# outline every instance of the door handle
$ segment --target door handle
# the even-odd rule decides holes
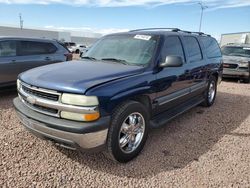
[[[16,60],[14,59],[10,61],[12,62],[10,63],[16,63]]]
[[[50,61],[52,59],[50,57],[46,57],[45,59],[46,61]]]
[[[192,72],[189,70],[185,70],[185,74],[190,74]]]

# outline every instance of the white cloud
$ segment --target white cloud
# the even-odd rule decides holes
[[[147,6],[152,7],[164,5],[169,4],[182,4],[180,3],[191,4],[196,3],[200,0],[0,0],[0,3],[13,4],[64,4],[76,6],[87,6],[108,7],[112,7],[133,6]],[[250,0],[203,0],[203,3],[213,9],[222,8],[230,8],[235,7],[250,6]]]

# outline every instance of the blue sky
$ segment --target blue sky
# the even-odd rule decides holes
[[[24,20],[24,27],[33,27],[77,31],[81,32],[85,31],[107,33],[132,29],[148,27],[177,27],[182,29],[195,31],[199,30],[200,10],[199,5],[193,1],[189,0],[182,0],[178,3],[172,3],[177,1],[169,0],[140,0],[128,1],[124,0],[114,1],[102,0],[96,1],[78,0],[69,2],[62,0],[45,0],[41,1],[23,0],[0,0],[0,25],[7,25],[18,26],[19,22],[18,14],[21,12]],[[208,0],[203,2],[209,7],[204,13],[202,31],[214,35],[217,39],[223,33],[250,31],[250,0],[232,0],[224,1]]]

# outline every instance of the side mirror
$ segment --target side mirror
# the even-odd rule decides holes
[[[179,56],[167,56],[164,63],[163,61],[159,66],[163,68],[166,67],[181,67],[183,65],[183,61],[181,57]]]

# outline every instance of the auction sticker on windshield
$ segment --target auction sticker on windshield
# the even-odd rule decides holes
[[[150,40],[151,38],[151,36],[147,35],[135,35],[134,38],[137,39],[146,40]]]

